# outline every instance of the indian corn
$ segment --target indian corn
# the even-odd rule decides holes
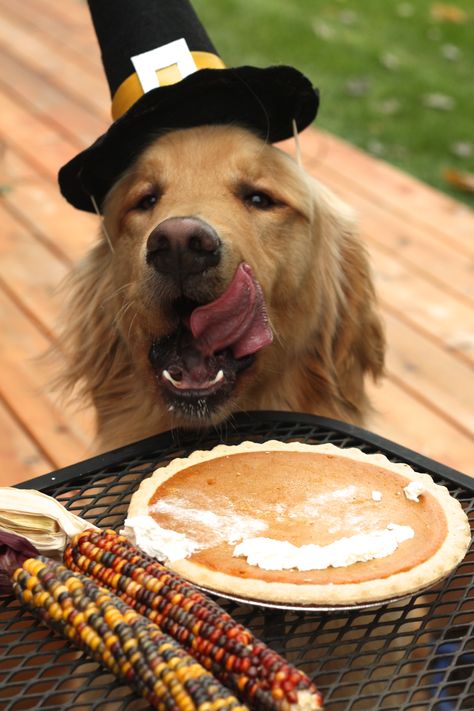
[[[114,595],[86,577],[73,572],[63,566],[40,557],[27,559],[13,574],[13,588],[18,599],[50,628],[69,639],[145,698],[153,707],[162,711],[244,711],[245,707],[173,639],[161,631],[157,625],[141,615]]]
[[[247,629],[235,621],[225,611],[190,584],[155,560],[143,554],[129,543],[125,537],[110,531],[86,531],[75,536],[64,555],[64,562],[70,568],[84,573],[111,589],[128,604],[152,621],[176,640],[206,668],[251,707],[276,711],[322,709],[322,697],[307,675],[294,667],[259,640]]]

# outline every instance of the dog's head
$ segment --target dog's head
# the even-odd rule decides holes
[[[362,389],[359,383],[350,387],[343,369],[355,370],[350,364],[357,361],[357,380],[366,369],[378,370],[363,342],[374,341],[373,295],[364,254],[351,235],[351,217],[338,201],[314,181],[285,152],[265,143],[244,128],[225,126],[206,126],[166,133],[150,144],[112,188],[104,203],[104,223],[112,249],[103,240],[77,272],[78,285],[69,316],[69,335],[76,330],[75,347],[82,355],[75,354],[74,379],[85,378],[96,405],[113,395],[117,406],[120,393],[124,407],[132,389],[147,403],[148,411],[172,412],[165,424],[207,424],[221,420],[233,410],[269,407],[318,410],[318,396],[322,413],[338,415],[336,402],[344,400],[339,388]],[[111,352],[100,357],[101,374],[86,351],[93,339]],[[354,408],[361,394],[353,392]],[[86,311],[92,320],[84,324]]]
[[[164,400],[168,408],[188,419],[221,417],[230,402],[234,402],[251,371],[259,370],[260,352],[275,340],[289,338],[282,330],[281,308],[293,309],[295,296],[310,275],[312,203],[309,186],[301,178],[300,170],[289,157],[240,128],[205,127],[168,133],[149,146],[109,193],[104,208],[106,228],[113,241],[116,283],[123,309],[119,325],[142,369],[151,372],[158,397]]]

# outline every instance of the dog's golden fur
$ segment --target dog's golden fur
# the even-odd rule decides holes
[[[341,201],[307,174],[288,155],[241,128],[228,126],[203,127],[170,132],[156,139],[116,183],[104,202],[104,225],[112,245],[103,237],[71,274],[65,321],[57,343],[67,362],[61,383],[93,401],[97,414],[97,449],[109,449],[176,426],[214,424],[237,410],[281,409],[314,413],[356,423],[363,422],[369,408],[364,388],[364,375],[380,376],[383,368],[384,342],[366,253],[354,233],[353,215]],[[164,307],[168,293],[147,265],[145,255],[147,238],[156,225],[169,217],[195,216],[212,226],[223,242],[221,263],[188,286],[196,302],[208,303],[224,292],[241,262],[249,263],[263,291],[275,341],[255,355],[255,362],[240,375],[232,395],[224,405],[201,420],[168,410],[149,362],[150,338],[168,334],[177,326],[169,309]],[[242,194],[250,189],[271,195],[276,207],[262,210],[243,201]],[[148,209],[136,210],[135,205],[151,190],[159,192],[159,200]]]

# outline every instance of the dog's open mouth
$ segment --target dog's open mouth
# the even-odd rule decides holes
[[[251,365],[257,351],[272,342],[273,336],[269,324],[262,290],[255,278],[249,265],[241,263],[225,292],[212,302],[202,305],[198,305],[188,300],[181,300],[174,306],[180,322],[177,330],[170,335],[153,340],[150,351],[150,361],[170,407],[179,409],[190,417],[206,417],[218,409],[231,395],[239,374]]]

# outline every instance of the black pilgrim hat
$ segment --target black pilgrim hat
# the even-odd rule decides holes
[[[112,97],[112,116],[114,121],[106,133],[62,167],[59,173],[59,183],[62,194],[75,207],[87,211],[100,210],[104,198],[116,179],[151,140],[166,131],[208,124],[239,124],[255,132],[270,143],[282,140],[293,135],[293,120],[299,132],[315,118],[319,102],[318,93],[307,78],[297,70],[287,66],[225,68],[188,0],[87,0],[102,54],[102,58]]]

